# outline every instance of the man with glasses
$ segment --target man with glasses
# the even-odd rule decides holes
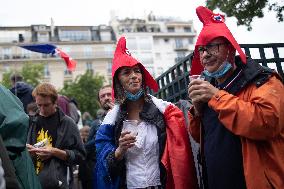
[[[30,120],[30,125],[28,133],[27,147],[34,162],[35,168],[40,180],[43,189],[65,188],[63,189],[72,188],[72,165],[77,164],[84,159],[85,153],[84,147],[80,137],[79,131],[74,121],[63,113],[60,108],[57,107],[57,103],[58,95],[56,89],[50,84],[46,83],[42,83],[35,88],[32,94],[35,100],[39,110]]]
[[[215,189],[238,189],[247,188],[251,189],[260,188],[283,188],[284,184],[284,101],[283,97],[284,91],[283,84],[279,75],[271,69],[261,66],[245,55],[224,22],[224,17],[204,7],[198,7],[196,11],[200,20],[204,25],[196,43],[191,71],[191,75],[202,74],[205,76],[205,81],[197,79],[190,82],[188,90],[189,97],[192,101],[193,105],[189,112],[190,122],[189,130],[192,135],[201,145],[200,155],[203,168],[203,183],[206,188]],[[237,50],[239,55],[235,56]]]

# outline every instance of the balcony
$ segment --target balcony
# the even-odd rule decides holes
[[[22,35],[19,37],[0,37],[0,44],[11,43],[17,44],[18,43],[30,43],[31,41],[31,37],[22,36]]]
[[[37,60],[54,59],[59,58],[61,57],[49,54],[45,54],[30,52],[32,53],[24,54],[6,54],[0,53],[0,61],[17,60]],[[97,59],[106,58],[110,59],[113,58],[113,51],[100,51],[90,52],[86,53],[82,51],[76,51],[74,52],[67,52],[68,55],[74,59]]]
[[[177,44],[173,46],[175,47],[173,47],[175,51],[188,51],[189,50],[188,45],[181,44],[177,45]]]

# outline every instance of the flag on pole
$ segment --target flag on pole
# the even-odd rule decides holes
[[[76,61],[74,60],[67,54],[60,49],[55,46],[56,45],[48,44],[33,44],[31,45],[20,45],[20,47],[21,47],[28,50],[35,52],[47,54],[57,55],[58,54],[65,62],[68,70],[70,71],[74,71],[76,67]]]

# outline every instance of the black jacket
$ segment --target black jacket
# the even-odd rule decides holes
[[[57,149],[65,150],[68,156],[68,160],[64,161],[57,158],[52,158],[44,162],[44,168],[40,171],[39,176],[43,189],[63,189],[72,188],[72,165],[78,164],[85,159],[85,154],[86,154],[77,126],[73,120],[69,117],[65,115],[58,107],[57,110],[59,113],[60,125],[57,129],[57,139],[54,147],[59,148]],[[27,143],[32,145],[36,143],[36,127],[39,114],[35,114],[37,115],[30,117],[30,125],[28,133]],[[68,179],[67,177],[67,171],[68,167],[71,175]],[[58,182],[61,181],[62,185],[60,187]]]

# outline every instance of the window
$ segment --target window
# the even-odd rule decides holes
[[[89,72],[94,73],[93,66],[92,62],[87,62],[86,65],[86,71]]]
[[[112,59],[114,51],[113,46],[106,46],[105,44],[104,48],[105,54],[107,57],[111,57]]]
[[[92,40],[95,41],[100,41],[99,31],[97,30],[93,30],[92,33]]]
[[[112,73],[112,62],[108,62],[107,67],[107,73],[110,74]]]
[[[25,32],[26,31],[22,30],[13,31],[9,30],[5,31],[1,30],[0,32],[0,36],[1,36],[0,40],[1,44],[3,42],[9,42],[7,43],[16,42],[20,42],[19,39],[19,35],[21,34],[25,41],[26,36],[25,35],[24,36]]]
[[[175,32],[175,28],[173,27],[167,27],[168,32]]]
[[[176,48],[183,48],[184,47],[182,39],[175,39]]]
[[[184,27],[184,32],[191,32],[191,27]]]
[[[103,31],[105,32],[101,31],[100,33],[101,41],[111,41],[111,35],[110,31]]]
[[[161,40],[158,39],[154,40],[154,45],[160,45],[160,41]]]
[[[38,42],[48,42],[49,41],[49,37],[48,33],[41,33],[39,32],[37,36],[38,38]]]
[[[183,58],[184,56],[185,58],[185,52],[177,52],[177,57]]]
[[[71,30],[70,31],[68,30],[61,30],[59,33],[59,37],[61,41],[90,41],[91,39],[91,35],[90,31],[81,31],[79,30],[80,31],[73,30],[75,31]]]
[[[185,52],[177,52],[177,57],[175,59],[176,64],[177,63],[182,60],[185,56]]]
[[[44,77],[49,77],[50,75],[49,68],[48,64],[45,64],[44,67]]]
[[[193,44],[193,38],[191,36],[189,39],[188,37],[188,42],[189,44]]]
[[[144,50],[152,50],[152,42],[151,38],[146,37],[143,37],[139,38],[139,49]]]
[[[27,49],[22,49],[22,58],[26,59],[24,58],[30,58],[32,54],[32,51],[26,50]]]
[[[131,37],[127,38],[127,48],[131,50],[129,51],[133,51],[138,49],[136,41],[136,38],[129,38]]]
[[[161,57],[161,53],[155,53],[156,59],[159,59],[160,61]]]
[[[7,47],[5,47],[2,49],[3,59],[10,59],[12,54],[11,48]]]
[[[84,49],[84,57],[88,58],[92,57],[92,47],[85,46]]]

